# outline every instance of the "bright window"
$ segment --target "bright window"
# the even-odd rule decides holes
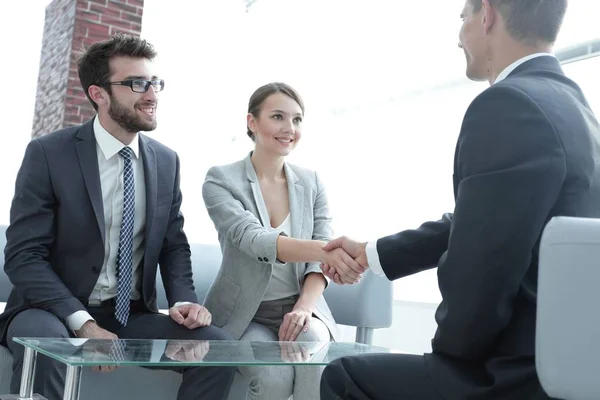
[[[254,89],[268,81],[281,80],[293,85],[304,98],[307,108],[303,140],[289,160],[319,172],[327,188],[336,232],[363,240],[370,240],[405,229],[414,228],[453,209],[452,174],[453,153],[462,118],[469,102],[488,85],[469,82],[464,75],[464,56],[457,47],[462,1],[416,2],[397,2],[374,0],[367,3],[336,0],[256,0],[248,10],[238,1],[187,4],[185,14],[173,3],[146,0],[143,35],[156,45],[167,84],[161,99],[159,129],[153,135],[177,150],[181,156],[186,228],[192,240],[216,243],[216,233],[203,205],[200,189],[207,169],[212,165],[232,162],[245,156],[253,146],[245,134],[245,115],[248,98]],[[395,281],[395,298],[412,301],[438,302],[440,297],[436,279],[436,270]],[[572,2],[559,47],[591,38],[595,23],[590,15],[589,6],[598,7],[597,2],[589,2],[587,10],[579,3]],[[177,30],[165,29],[165,21],[177,21]],[[565,69],[576,72],[573,64]]]

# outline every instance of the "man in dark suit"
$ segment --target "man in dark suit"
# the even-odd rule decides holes
[[[544,226],[554,216],[600,217],[600,131],[598,123],[579,87],[565,76],[558,61],[551,52],[566,10],[566,0],[467,0],[462,16],[463,24],[460,34],[460,45],[467,59],[467,76],[474,80],[488,80],[491,85],[472,102],[465,115],[455,153],[454,178],[455,210],[440,220],[369,243],[358,243],[345,238],[337,239],[325,248],[342,247],[361,264],[393,280],[437,266],[439,287],[443,299],[436,313],[438,327],[432,342],[432,353],[424,355],[373,355],[343,358],[332,363],[324,371],[321,386],[322,399],[496,399],[527,400],[548,398],[540,385],[535,368],[535,333],[538,248]],[[327,275],[337,280],[343,271],[332,271],[324,265]]]
[[[182,196],[179,185],[179,160],[175,152],[139,132],[153,130],[156,126],[157,93],[164,88],[164,82],[153,74],[151,62],[156,54],[152,46],[144,40],[126,35],[118,35],[108,40],[93,44],[79,60],[78,70],[82,87],[98,114],[90,122],[51,133],[29,143],[16,181],[5,250],[5,270],[14,286],[0,322],[3,326],[1,338],[14,355],[11,391],[18,392],[24,349],[11,340],[16,336],[42,337],[123,338],[210,339],[231,339],[227,333],[211,325],[211,313],[198,303],[193,284],[189,243],[183,231],[183,217],[180,211]],[[227,397],[234,370],[226,368],[189,368],[184,370],[178,399],[220,399]],[[62,398],[65,368],[40,355],[37,367],[34,391],[53,399]],[[158,263],[170,306],[169,316],[157,312],[155,281]]]

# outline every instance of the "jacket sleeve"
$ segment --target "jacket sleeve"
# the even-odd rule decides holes
[[[161,275],[165,289],[165,293],[170,307],[174,306],[178,302],[188,302],[197,303],[198,301],[194,288],[192,274],[191,253],[188,240],[183,230],[184,218],[180,210],[182,202],[182,193],[180,187],[180,166],[179,159],[176,155],[175,166],[175,178],[173,186],[173,193],[169,216],[169,219],[159,258],[159,262]]]
[[[10,223],[6,233],[7,242],[5,248],[5,271],[11,282],[29,305],[52,313],[64,322],[69,315],[79,311],[85,311],[85,307],[71,292],[56,273],[50,262],[50,253],[54,242],[55,226],[55,213],[58,206],[54,193],[45,151],[39,140],[32,140],[27,147],[23,161],[16,178],[15,191],[10,212]]]
[[[266,229],[253,213],[245,209],[243,205],[233,194],[235,189],[231,184],[220,167],[212,167],[207,173],[202,190],[204,202],[209,215],[219,234],[226,238],[242,251],[258,261],[269,264],[285,264],[277,259],[277,239],[280,234],[286,235],[281,231]]]
[[[407,230],[377,240],[377,251],[382,268],[388,279],[393,280],[423,271],[437,266],[440,259],[447,249],[452,221],[452,213],[443,214],[441,219],[424,223],[419,228]]]

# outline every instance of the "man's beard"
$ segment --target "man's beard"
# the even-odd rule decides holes
[[[136,114],[135,110],[129,110],[124,106],[115,98],[111,96],[111,103],[109,107],[108,114],[119,126],[128,132],[135,133],[142,131],[151,131],[155,129],[157,124],[156,120],[147,122],[143,120]]]

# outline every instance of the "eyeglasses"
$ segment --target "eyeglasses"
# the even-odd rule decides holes
[[[108,85],[119,85],[126,86],[130,87],[133,92],[140,93],[144,93],[148,91],[150,86],[152,86],[155,92],[161,92],[164,88],[164,80],[162,79],[151,80],[137,79],[131,79],[129,80],[119,81],[113,82],[109,82]]]

